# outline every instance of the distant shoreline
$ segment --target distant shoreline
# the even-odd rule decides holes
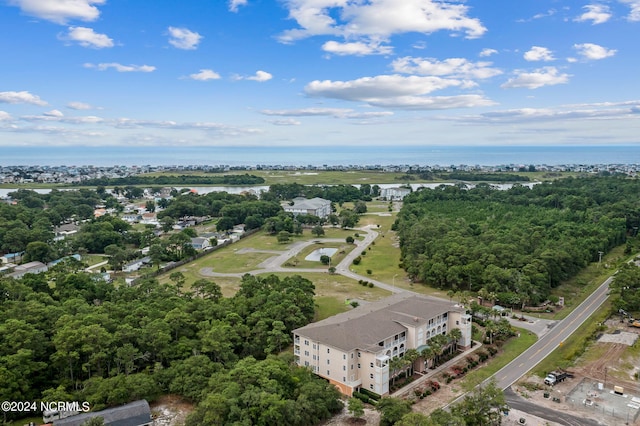
[[[323,146],[261,147],[231,146],[219,147],[177,146],[147,146],[143,147],[117,146],[90,147],[82,146],[3,146],[0,158],[0,167],[13,165],[36,166],[72,166],[93,165],[98,167],[148,165],[160,166],[221,165],[230,167],[263,165],[267,166],[324,167],[348,167],[418,165],[422,166],[479,165],[488,166],[511,165],[611,165],[640,164],[640,143],[625,145],[577,145],[509,146],[503,145],[481,146],[414,146],[410,145],[382,146]]]

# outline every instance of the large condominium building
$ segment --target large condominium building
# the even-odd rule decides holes
[[[395,357],[402,357],[408,349],[416,349],[420,352],[429,345],[429,340],[435,336],[447,334],[453,328],[460,329],[462,336],[458,341],[459,347],[467,348],[471,347],[471,316],[462,308],[456,305],[411,293],[400,293],[380,301],[367,304],[293,331],[294,339],[294,356],[298,365],[307,367],[339,388],[343,394],[351,396],[354,390],[364,388],[384,396],[389,393],[389,360]],[[426,360],[418,359],[415,364],[417,371],[426,370]]]

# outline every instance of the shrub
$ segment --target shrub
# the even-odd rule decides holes
[[[372,270],[371,269],[367,269],[366,272],[369,276],[370,275],[372,274]]]
[[[373,288],[374,286],[375,285],[371,282],[369,282],[368,286],[369,288]]]
[[[378,401],[381,397],[381,396],[367,389],[362,388],[360,389],[360,393],[361,393],[376,401]]]
[[[359,265],[360,264],[362,259],[361,256],[356,256],[358,257],[354,258],[352,263],[355,265]]]

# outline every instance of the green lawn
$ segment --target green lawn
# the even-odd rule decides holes
[[[337,265],[349,252],[355,248],[355,245],[351,245],[346,243],[324,242],[320,239],[317,243],[311,245],[300,251],[300,253],[296,256],[287,260],[283,266],[292,267],[294,266],[301,269],[313,268],[328,269],[329,265],[324,265],[319,261],[310,261],[304,259],[307,256],[317,249],[326,248],[334,248],[338,250],[331,258],[331,265]]]
[[[465,376],[460,385],[465,391],[469,391],[489,377],[494,374],[522,353],[536,342],[537,338],[534,333],[518,328],[514,328],[520,333],[520,337],[514,337],[508,340],[502,347],[499,353],[495,357],[490,358],[486,366],[476,369]]]

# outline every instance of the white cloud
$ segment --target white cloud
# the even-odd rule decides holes
[[[142,65],[124,65],[117,63],[102,63],[98,64],[86,63],[84,65],[85,68],[94,68],[101,71],[104,71],[112,68],[119,72],[152,72],[156,70],[156,66]]]
[[[205,81],[219,79],[222,77],[219,74],[214,71],[210,69],[201,69],[198,73],[190,74],[189,77],[191,79],[201,81]]]
[[[55,122],[73,124],[94,124],[101,123],[105,121],[103,118],[95,116],[66,116],[60,111],[55,109],[39,115],[21,116],[19,120],[33,122],[39,122],[43,121],[50,122]]]
[[[501,74],[503,72],[495,68],[491,68],[492,62],[471,62],[464,58],[450,58],[440,61],[433,58],[422,58],[404,57],[393,61],[391,65],[394,71],[406,74],[413,74],[437,76],[447,76],[459,78],[484,79]]]
[[[70,20],[94,21],[100,16],[100,11],[94,5],[103,5],[107,0],[9,0],[9,4],[20,7],[23,13],[60,24],[65,24]]]
[[[629,15],[627,17],[628,20],[634,22],[640,21],[640,0],[618,0],[624,4],[628,4],[631,10],[630,11]]]
[[[270,121],[271,124],[279,126],[296,126],[301,125],[301,122],[297,120],[293,119],[284,119],[280,120],[274,120]]]
[[[479,53],[480,58],[481,57],[488,57],[494,54],[497,54],[498,52],[496,49],[486,48]]]
[[[625,119],[634,118],[637,114],[637,110],[640,105],[640,101],[629,101],[614,103],[610,102],[604,103],[597,103],[574,105],[563,105],[555,107],[543,108],[523,108],[494,111],[472,116],[443,117],[439,118],[445,120],[472,122],[479,124],[511,123],[541,122],[575,120],[596,120]]]
[[[18,104],[23,103],[44,106],[48,103],[44,101],[37,96],[32,94],[27,91],[22,91],[18,92],[12,91],[5,92],[0,92],[0,103]]]
[[[586,11],[581,15],[574,19],[579,22],[591,21],[593,25],[604,23],[608,21],[612,16],[612,15],[608,6],[600,4],[584,5],[583,7]]]
[[[404,96],[393,98],[376,100],[370,104],[380,107],[414,110],[436,110],[479,107],[490,106],[496,103],[480,95],[459,95],[457,96],[440,96],[432,97],[410,96]]]
[[[104,34],[95,33],[93,29],[84,27],[69,27],[68,32],[66,35],[60,37],[60,39],[78,42],[81,46],[95,48],[99,49],[104,48],[109,48],[114,46],[113,40]]]
[[[342,116],[349,113],[353,112],[353,109],[331,108],[303,108],[301,109],[277,110],[264,110],[260,111],[262,114],[272,116]]]
[[[89,110],[94,108],[89,104],[81,102],[73,101],[75,102],[69,102],[67,105],[68,108],[76,110]]]
[[[42,114],[45,116],[53,117],[60,118],[58,117],[62,117],[65,115],[60,111],[55,109],[44,113]]]
[[[544,47],[536,46],[532,46],[531,49],[524,54],[524,59],[528,61],[551,61],[555,60],[551,51]]]
[[[583,44],[574,44],[574,49],[576,49],[577,53],[587,59],[592,60],[598,60],[613,56],[615,55],[616,51],[615,49],[608,49],[599,45],[591,43],[585,43]]]
[[[516,71],[516,77],[510,79],[500,87],[507,88],[523,88],[536,89],[544,86],[548,86],[567,83],[569,79],[570,75],[566,74],[562,74],[554,67],[543,67],[532,72]]]
[[[202,36],[196,32],[191,31],[185,28],[169,27],[168,29],[170,37],[169,42],[171,45],[179,49],[189,50],[193,50],[197,48],[197,46],[201,40]]]
[[[372,42],[367,43],[361,42],[348,42],[342,43],[335,41],[329,41],[323,44],[322,49],[327,52],[341,56],[352,55],[361,56],[379,54],[385,55],[393,53],[393,48],[390,46]]]
[[[374,41],[383,41],[392,35],[413,32],[428,34],[443,30],[466,34],[467,39],[481,37],[487,31],[479,19],[467,17],[469,8],[462,4],[455,4],[432,0],[372,0],[368,1],[328,0],[286,0],[285,5],[289,11],[289,17],[297,22],[300,27],[283,32],[279,38],[281,42],[289,43],[302,38],[319,35],[341,36],[352,39],[360,37]]]
[[[265,71],[259,70],[253,75],[251,76],[245,76],[235,75],[231,77],[235,80],[248,80],[260,82],[265,82],[272,79],[273,78],[272,74],[269,73]]]
[[[240,6],[246,6],[247,4],[247,0],[229,0],[229,10],[232,12],[237,12]]]
[[[432,76],[415,76],[381,75],[374,77],[366,77],[350,81],[314,81],[305,86],[305,92],[310,96],[331,98],[352,101],[365,102],[373,106],[393,108],[426,109],[438,109],[490,105],[491,101],[479,95],[465,95],[445,97],[429,97],[423,96],[434,91],[452,87],[467,87],[466,82],[454,79],[448,79]]]
[[[4,111],[0,110],[0,121],[11,121],[12,119],[11,115],[8,113]]]

